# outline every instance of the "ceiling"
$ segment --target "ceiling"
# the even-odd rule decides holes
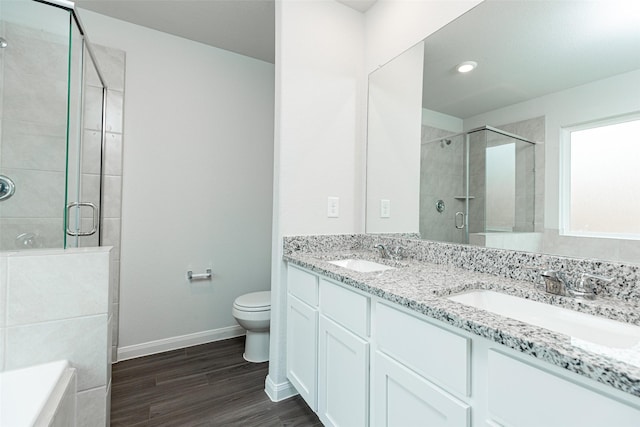
[[[76,0],[76,5],[81,8],[146,27],[272,63],[275,61],[275,0]],[[337,0],[347,6],[361,12],[368,10],[377,0]]]
[[[571,1],[491,1],[484,2],[429,37],[425,41],[425,59],[423,93],[423,104],[425,108],[464,119],[488,111],[640,68],[640,2],[617,0],[581,2]],[[478,62],[477,70],[464,75],[454,71],[457,64],[469,60]]]

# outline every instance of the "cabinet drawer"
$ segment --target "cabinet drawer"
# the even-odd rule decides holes
[[[364,337],[368,336],[369,330],[369,298],[365,296],[320,278],[320,309],[323,314],[360,336]]]
[[[466,338],[383,304],[378,303],[376,307],[375,320],[375,331],[378,349],[448,391],[464,396],[470,396],[470,364],[469,360],[470,350],[470,340]]]
[[[620,427],[640,425],[640,409],[626,404],[607,396],[519,360],[490,349],[488,357],[488,406],[491,417],[501,424],[526,427],[553,426],[613,426]]]
[[[308,304],[315,307],[318,305],[318,276],[298,268],[290,264],[288,266],[288,273],[287,280],[288,292]]]

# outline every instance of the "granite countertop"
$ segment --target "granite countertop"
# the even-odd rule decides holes
[[[382,259],[377,252],[352,250],[314,252],[294,252],[284,254],[284,260],[316,272],[336,281],[400,305],[453,326],[507,346],[523,353],[634,395],[640,398],[640,344],[628,349],[611,348],[576,339],[569,336],[449,300],[446,296],[474,289],[488,289],[572,309],[578,311],[628,323],[640,325],[640,307],[635,304],[612,298],[600,297],[593,301],[552,295],[545,292],[535,283],[475,272],[452,266],[404,259],[398,262]],[[326,261],[347,258],[365,259],[397,267],[383,272],[362,273],[331,264]]]

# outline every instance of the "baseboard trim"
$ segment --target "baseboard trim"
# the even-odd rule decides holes
[[[299,394],[297,391],[289,381],[277,384],[273,382],[270,376],[267,376],[265,383],[265,392],[268,396],[273,402],[278,402]]]
[[[245,335],[245,330],[239,326],[233,326],[205,331],[185,335],[167,338],[129,346],[119,347],[117,350],[117,361],[122,361],[154,354],[186,347],[208,343],[234,337]]]

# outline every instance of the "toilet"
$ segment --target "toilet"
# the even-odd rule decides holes
[[[250,362],[264,362],[269,360],[270,319],[271,309],[271,291],[249,293],[240,296],[234,301],[232,313],[239,325],[246,329],[245,351],[243,355],[244,359]]]

